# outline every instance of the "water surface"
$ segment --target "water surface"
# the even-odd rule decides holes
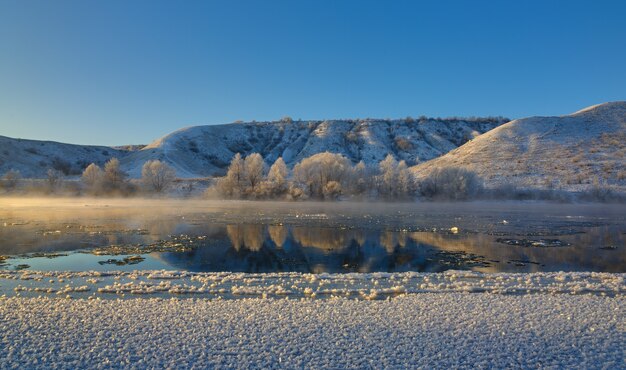
[[[468,270],[487,272],[574,271],[626,272],[626,208],[621,205],[570,205],[510,202],[504,203],[412,204],[239,202],[215,201],[49,199],[2,199],[0,207],[0,269],[10,269],[75,271],[144,270],[164,269],[203,272],[297,272],[330,273]]]

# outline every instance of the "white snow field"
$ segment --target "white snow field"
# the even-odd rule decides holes
[[[300,368],[516,368],[617,369],[624,368],[625,329],[624,296],[606,297],[591,295],[539,294],[516,296],[462,293],[426,293],[376,301],[358,301],[342,298],[323,300],[250,299],[230,300],[184,299],[72,300],[48,298],[0,298],[0,368]]]
[[[626,323],[625,274],[585,273],[485,274],[466,271],[435,273],[312,274],[286,273],[264,274],[149,271],[98,273],[94,272],[23,272],[5,271],[0,279],[0,353],[0,368],[306,368],[551,368],[616,369],[625,368]]]

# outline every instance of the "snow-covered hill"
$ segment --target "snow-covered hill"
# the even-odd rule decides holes
[[[450,167],[461,167],[474,171],[484,179],[487,186],[497,186],[509,184],[521,187],[550,189],[557,188],[576,191],[588,189],[598,183],[626,189],[626,102],[613,102],[593,106],[569,115],[554,117],[533,117],[511,121],[484,134],[445,155],[411,168],[419,179],[426,176],[435,168]]]
[[[307,156],[326,151],[343,154],[355,163],[361,160],[368,164],[378,163],[389,153],[411,165],[432,159],[444,154],[475,137],[502,124],[503,120],[488,119],[454,120],[425,119],[415,120],[344,120],[259,122],[190,127],[179,130],[155,141],[141,150],[132,153],[122,160],[122,165],[135,177],[139,176],[142,163],[151,159],[163,160],[175,167],[179,177],[195,177],[222,174],[235,153],[245,155],[255,152],[260,153],[270,165],[281,155],[290,167]]]
[[[192,178],[223,174],[235,152],[245,155],[255,152],[261,153],[269,165],[281,155],[290,167],[304,158],[320,152],[328,151],[343,154],[355,163],[361,160],[368,164],[377,164],[389,153],[411,165],[438,157],[506,121],[502,119],[433,119],[421,118],[396,120],[350,120],[257,122],[199,126],[184,128],[163,137],[146,146],[128,146],[118,148],[64,144],[55,142],[15,139],[0,136],[0,175],[11,169],[19,170],[24,177],[45,177],[48,168],[56,168],[69,175],[78,175],[90,163],[94,162],[101,165],[107,160],[113,157],[120,159],[123,168],[133,177],[140,177],[142,165],[148,160],[157,159],[164,161],[174,167],[181,178]]]
[[[50,168],[59,170],[66,175],[76,175],[81,174],[85,167],[91,163],[103,164],[112,157],[123,158],[130,152],[103,146],[93,146],[66,144],[57,142],[16,139],[0,136],[0,175],[10,170],[18,170],[23,177],[43,178]]]

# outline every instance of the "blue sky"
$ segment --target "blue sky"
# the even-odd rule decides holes
[[[148,142],[183,126],[225,123],[237,120],[271,120],[286,116],[308,119],[376,117],[501,115],[512,117],[565,114],[596,103],[626,99],[626,2],[618,1],[327,1],[92,1],[61,1],[0,0],[0,135],[77,143],[113,145]]]

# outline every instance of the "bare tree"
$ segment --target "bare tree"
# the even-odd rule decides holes
[[[158,193],[160,193],[169,188],[173,183],[176,178],[176,174],[175,169],[165,163],[158,160],[151,160],[143,164],[141,181],[144,187],[149,190]]]
[[[52,193],[53,192],[58,188],[60,184],[63,177],[63,174],[59,171],[55,169],[50,169],[47,171],[47,175],[46,182],[48,191]]]

